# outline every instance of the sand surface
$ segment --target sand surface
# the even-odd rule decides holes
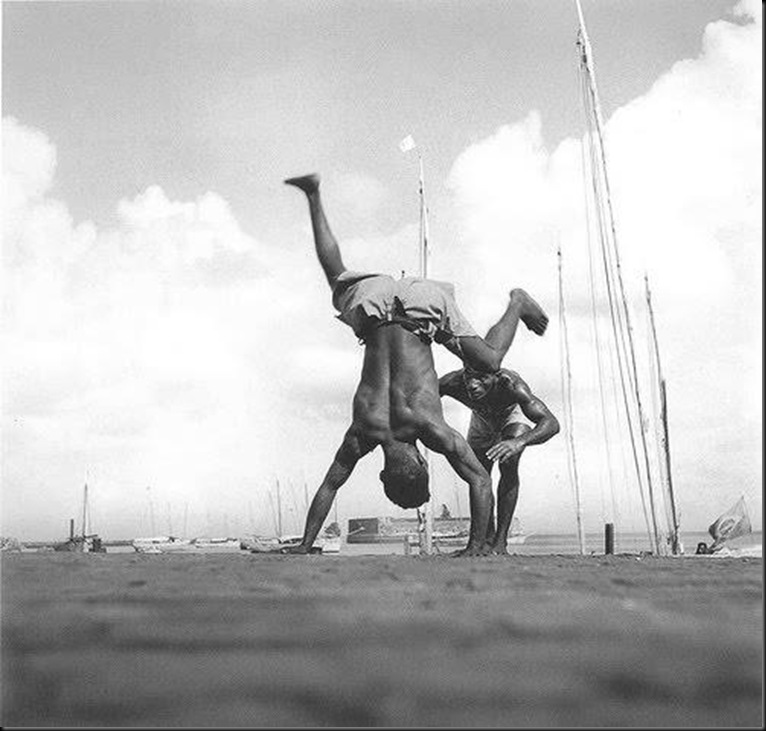
[[[522,556],[467,559],[390,556],[276,556],[273,555],[4,554],[2,561],[2,614],[3,726],[177,727],[382,726],[586,727],[607,726],[761,727],[762,721],[763,604],[761,558],[660,558],[628,556]]]

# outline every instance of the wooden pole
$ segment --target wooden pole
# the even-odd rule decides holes
[[[429,236],[423,160],[422,156],[418,150],[419,169],[420,221],[420,276],[425,279],[428,275],[428,240]],[[424,448],[429,477],[429,483],[432,497],[423,505],[424,523],[424,530],[421,535],[421,553],[428,555],[433,554],[433,473],[429,450]]]
[[[614,523],[605,523],[605,555],[612,555],[614,552]]]
[[[648,275],[645,275],[646,298],[649,315],[655,358],[657,365],[657,376],[659,381],[660,397],[660,410],[663,433],[662,445],[664,454],[666,472],[667,490],[670,504],[672,529],[671,542],[671,551],[673,555],[680,555],[683,551],[680,538],[680,523],[676,507],[672,477],[669,438],[669,431],[667,410],[666,383],[662,371],[659,346],[649,284]]]
[[[88,491],[87,482],[84,486],[83,508],[82,523],[82,537],[84,543],[87,533],[87,513]]]
[[[569,355],[569,349],[568,332],[566,322],[563,277],[563,260],[560,246],[558,252],[559,296],[559,310],[561,325],[562,348],[564,363],[564,373],[562,373],[562,396],[565,408],[565,422],[569,440],[569,451],[571,475],[575,497],[576,521],[579,549],[582,555],[586,555],[586,545],[582,511],[582,506],[574,440],[574,424],[571,400],[571,369]]]
[[[147,486],[147,490],[149,502],[150,518],[152,536],[156,535],[155,519],[154,514],[153,504],[151,494],[151,490],[149,486]]]

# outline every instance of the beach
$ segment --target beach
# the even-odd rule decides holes
[[[3,727],[282,727],[287,726],[682,727],[761,727],[762,721],[763,606],[761,558],[655,557],[643,555],[521,555],[465,559],[390,555],[285,556],[243,553],[230,555],[50,554],[4,554],[2,558]]]

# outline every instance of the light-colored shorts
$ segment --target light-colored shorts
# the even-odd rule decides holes
[[[514,404],[492,418],[487,418],[475,412],[471,413],[470,423],[466,439],[469,445],[475,449],[487,449],[501,441],[512,437],[514,431],[513,426],[519,424],[528,425],[519,404]]]
[[[417,326],[417,334],[430,342],[439,334],[447,338],[454,337],[476,336],[476,332],[460,311],[454,299],[454,287],[448,283],[413,277],[396,278],[386,275],[346,271],[340,275],[333,289],[333,304],[340,314],[336,317],[352,328],[357,337],[363,339],[371,323],[391,321],[397,316],[403,315]]]

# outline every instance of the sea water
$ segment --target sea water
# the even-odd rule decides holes
[[[523,544],[508,544],[508,553],[518,555],[576,555],[581,553],[577,534],[541,534],[533,533],[528,536]],[[614,553],[639,554],[643,552],[653,552],[648,533],[621,533],[615,530],[614,541]],[[401,543],[381,544],[349,544],[343,543],[340,554],[349,556],[368,555],[403,555],[405,544]],[[681,541],[686,555],[695,553],[698,543],[703,542],[710,546],[713,540],[707,531],[681,532]],[[585,537],[585,554],[601,555],[605,554],[605,537],[603,533],[588,533]],[[759,530],[737,540],[737,545],[762,545],[762,534]],[[439,552],[447,554],[460,549],[459,545],[440,546]],[[417,546],[412,551],[417,552]]]

